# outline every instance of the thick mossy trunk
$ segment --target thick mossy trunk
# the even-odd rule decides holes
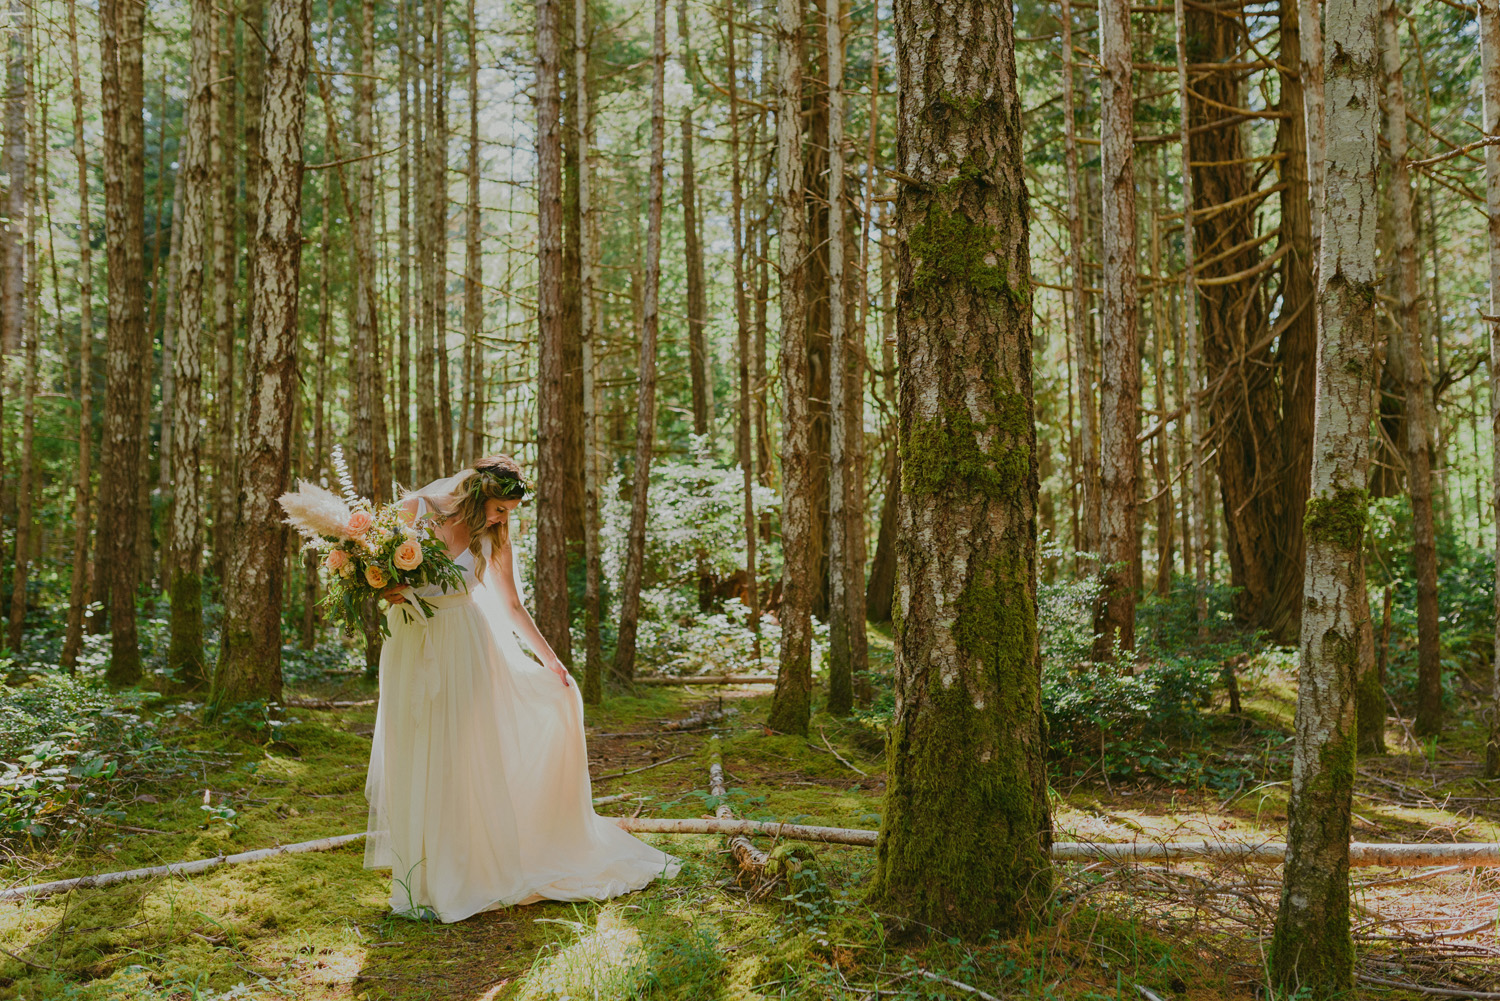
[[[168,660],[169,673],[183,689],[196,689],[207,681],[206,660],[204,655],[202,607],[202,577],[197,573],[184,573],[179,571],[173,573],[169,587],[171,614]]]
[[[902,185],[897,200],[900,488],[896,532],[895,671],[896,707],[888,753],[888,785],[869,903],[884,913],[969,937],[1022,930],[1035,918],[1053,888],[1036,606],[1038,469],[1034,412],[1027,214],[1010,7],[971,1],[898,0],[894,13],[901,72],[899,159],[915,180]]]

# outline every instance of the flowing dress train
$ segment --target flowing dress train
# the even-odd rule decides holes
[[[443,923],[458,921],[482,911],[542,900],[607,899],[676,875],[682,862],[624,831],[593,809],[580,691],[522,652],[493,589],[475,581],[472,553],[458,556],[470,593],[425,594],[436,609],[425,622],[408,604],[387,610],[391,634],[381,651],[378,704],[366,789],[369,811],[364,868],[392,868],[390,907],[413,917],[429,908]]]

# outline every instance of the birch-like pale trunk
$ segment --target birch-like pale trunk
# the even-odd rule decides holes
[[[87,150],[84,137],[84,97],[81,77],[76,0],[67,0],[67,12],[69,64],[72,83],[73,119],[73,150],[78,177],[79,214],[78,218],[79,252],[76,273],[79,289],[80,320],[79,349],[79,419],[73,519],[73,556],[68,617],[61,661],[73,674],[82,645],[84,611],[90,598],[89,589],[93,415],[92,389],[93,385],[92,239]]]
[[[802,86],[801,44],[803,0],[777,0],[777,136],[776,159],[780,215],[779,231],[782,415],[782,531],[783,559],[780,667],[767,725],[777,731],[801,734],[807,733],[811,695],[811,614],[815,585],[812,558],[811,406],[809,398],[808,307],[805,279],[806,231],[801,124]]]
[[[298,303],[301,244],[302,147],[308,68],[310,0],[271,0],[266,35],[266,68],[262,117],[262,172],[258,192],[253,328],[247,351],[247,369],[255,371],[255,392],[249,396],[240,460],[246,485],[226,574],[221,650],[209,701],[219,710],[248,699],[280,699],[282,686],[280,625],[287,531],[276,498],[287,488],[293,404],[298,388]]]
[[[1431,383],[1423,349],[1423,320],[1419,312],[1420,295],[1414,197],[1407,130],[1407,105],[1404,88],[1399,30],[1400,13],[1392,0],[1386,0],[1382,16],[1386,109],[1386,134],[1392,166],[1390,187],[1391,211],[1394,219],[1397,308],[1396,318],[1405,360],[1403,386],[1405,397],[1407,487],[1413,520],[1413,561],[1416,579],[1418,656],[1417,709],[1413,729],[1418,736],[1431,736],[1443,731],[1441,642],[1439,627],[1433,489],[1433,420]]]
[[[1486,319],[1489,334],[1490,416],[1492,431],[1500,432],[1500,145],[1490,145],[1484,149],[1490,286],[1490,309]],[[1500,135],[1500,0],[1478,0],[1483,105],[1482,110],[1483,135]],[[1500,777],[1500,531],[1496,531],[1496,560],[1495,649],[1492,664],[1492,706],[1489,737],[1486,744],[1485,773],[1488,778]],[[1500,527],[1500,433],[1493,438],[1491,494],[1492,524]]]
[[[888,742],[888,781],[869,903],[879,911],[965,937],[1022,931],[1043,912],[1053,884],[1036,609],[1038,469],[1033,389],[1032,296],[1021,111],[1011,6],[978,0],[897,0],[894,11],[899,72],[896,227],[901,485],[898,515],[894,714]]]
[[[708,313],[705,286],[703,252],[698,213],[694,153],[693,93],[691,89],[681,117],[682,168],[681,185],[691,401],[695,434],[713,436],[713,380],[707,326]],[[677,16],[681,63],[685,79],[692,82],[693,76],[687,1],[678,0]]]
[[[846,341],[844,298],[845,227],[844,222],[844,105],[843,82],[844,45],[841,18],[841,0],[824,0],[828,97],[827,147],[829,160],[828,191],[828,290],[830,325],[829,381],[830,413],[829,488],[829,673],[828,712],[845,716],[853,706],[853,695],[850,642],[852,629],[864,625],[850,621],[849,610],[847,495],[846,484],[847,390],[845,386],[848,349]]]
[[[1198,342],[1193,180],[1190,142],[1186,15],[1184,0],[1175,0],[1175,39],[1180,120],[1179,124],[1183,210],[1182,246],[1183,250],[1182,337],[1187,358],[1188,382],[1188,436],[1191,443],[1190,504],[1192,538],[1183,542],[1191,549],[1195,588],[1195,606],[1200,638],[1207,637],[1207,575],[1208,551],[1206,527],[1207,491],[1203,455],[1203,426],[1200,399],[1203,374]]]
[[[173,363],[176,388],[171,419],[174,428],[170,475],[172,498],[166,574],[171,603],[171,638],[167,663],[179,684],[193,688],[207,681],[203,643],[201,557],[202,547],[201,461],[201,349],[204,318],[205,266],[208,248],[209,209],[214,195],[211,136],[214,119],[213,65],[214,21],[213,0],[193,0],[191,11],[191,80],[184,132],[184,149],[178,181],[182,210],[174,226],[178,248],[178,301],[169,301],[166,308],[178,311],[177,335]]]
[[[25,76],[26,139],[28,166],[25,182],[25,207],[24,346],[21,379],[22,408],[17,477],[16,522],[8,644],[10,650],[20,652],[25,623],[29,561],[33,543],[34,485],[38,481],[35,448],[41,284],[38,262],[38,185],[49,181],[38,135],[40,122],[45,122],[45,105],[37,109],[35,70],[36,37],[34,8],[28,6],[21,28],[27,57]]]
[[[26,133],[26,43],[20,28],[25,21],[29,7],[18,0],[12,0],[9,12],[11,30],[7,32],[6,87],[5,93],[3,166],[8,179],[5,191],[5,219],[0,222],[0,359],[19,351],[22,341],[25,307],[24,219],[26,210],[25,191],[28,171]]]
[[[1363,535],[1366,516],[1375,349],[1378,87],[1378,0],[1329,0],[1324,225],[1317,276],[1320,342],[1318,356],[1311,489],[1305,520],[1307,547],[1287,853],[1282,894],[1269,956],[1272,983],[1288,992],[1307,986],[1315,997],[1351,996],[1354,985],[1348,877],[1352,785],[1356,752],[1355,683],[1368,611],[1363,583]]]
[[[584,628],[585,659],[582,695],[587,704],[601,703],[604,665],[601,636],[601,554],[599,530],[599,487],[600,467],[595,362],[595,272],[596,221],[593,209],[588,74],[589,49],[587,0],[574,0],[574,77],[577,83],[578,206],[581,230],[580,285],[581,346],[584,419],[584,506],[583,517],[585,572]]]
[[[1132,567],[1136,553],[1136,524],[1137,412],[1140,388],[1140,365],[1137,325],[1136,232],[1134,176],[1131,32],[1129,0],[1101,0],[1099,11],[1100,37],[1102,228],[1103,243],[1100,388],[1100,558],[1104,581],[1094,617],[1096,661],[1111,661],[1115,647],[1127,652],[1134,649],[1135,594]]]
[[[656,355],[659,326],[665,135],[665,81],[667,0],[655,0],[651,121],[651,136],[645,273],[637,384],[636,441],[626,559],[621,588],[620,617],[612,674],[625,681],[634,678],[640,599],[645,567],[645,539],[650,467],[655,438],[657,363]]]

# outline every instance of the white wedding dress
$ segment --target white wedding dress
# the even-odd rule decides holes
[[[387,611],[391,634],[381,653],[378,704],[366,790],[369,809],[364,868],[392,868],[390,906],[395,912],[417,917],[429,908],[443,923],[455,922],[482,911],[542,900],[607,899],[676,875],[682,861],[640,840],[593,810],[580,690],[523,653],[496,590],[477,581],[472,553],[459,554],[469,593],[444,593],[432,586],[417,591],[437,608],[425,622],[410,602]]]

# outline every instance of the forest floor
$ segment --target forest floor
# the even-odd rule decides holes
[[[875,856],[870,848],[814,845],[827,895],[781,892],[750,900],[719,837],[642,835],[686,861],[678,877],[602,904],[548,902],[483,914],[450,926],[389,915],[390,873],[363,870],[361,841],[342,848],[0,905],[0,998],[177,999],[489,999],[1010,998],[1173,1001],[1264,997],[1263,955],[1279,897],[1279,869],[1267,866],[1063,864],[1046,921],[1015,939],[965,943],[935,935],[896,943],[862,900]],[[287,702],[327,700],[366,703],[338,709],[290,708],[274,739],[234,737],[201,728],[190,713],[160,715],[161,741],[186,767],[117,790],[118,809],[64,845],[40,840],[0,861],[0,882],[9,886],[205,857],[359,831],[366,820],[363,786],[375,708],[373,687],[357,675],[321,674],[289,685]],[[884,763],[880,735],[857,722],[816,713],[808,740],[765,730],[766,686],[708,691],[682,686],[615,695],[587,712],[595,797],[630,792],[632,799],[598,806],[600,813],[673,817],[709,816],[707,740],[719,733],[732,806],[740,817],[875,829],[882,805]],[[1500,991],[1499,871],[1356,869],[1354,908],[1364,998],[1422,997],[1379,981],[1445,986],[1460,997]],[[1392,718],[1387,756],[1360,761],[1354,838],[1367,841],[1500,841],[1500,797],[1479,778],[1480,728],[1465,715],[1443,740],[1417,745]],[[1087,772],[1054,778],[1057,840],[1283,840],[1288,776],[1274,774],[1229,793],[1157,782],[1107,783]],[[1207,740],[1216,753],[1263,759],[1291,739],[1291,679],[1270,669],[1246,675],[1243,713],[1236,719],[1214,707]],[[739,711],[708,729],[674,733],[660,724],[720,702]]]

